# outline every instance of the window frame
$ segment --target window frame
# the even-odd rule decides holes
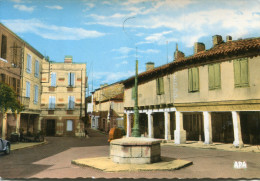
[[[69,72],[68,75],[68,87],[75,87],[75,81],[76,77],[74,72]],[[72,78],[73,77],[73,81],[71,80]],[[72,75],[73,75],[74,76],[72,76]]]
[[[54,110],[55,108],[56,100],[55,96],[49,96],[49,105],[48,106],[49,110]]]
[[[68,96],[68,110],[74,110],[75,108],[75,96]]]

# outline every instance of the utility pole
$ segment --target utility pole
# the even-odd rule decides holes
[[[141,137],[139,126],[139,117],[138,102],[138,61],[136,58],[136,67],[135,82],[135,88],[134,86],[135,93],[135,97],[134,101],[135,99],[134,112],[134,128],[131,130],[133,130],[132,135],[134,137]]]

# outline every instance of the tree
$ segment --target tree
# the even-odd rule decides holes
[[[13,112],[17,111],[18,113],[22,111],[23,109],[23,107],[17,99],[17,95],[16,95],[15,91],[6,84],[4,83],[0,83],[0,112],[5,114],[9,109]]]
[[[10,110],[14,113],[16,110],[18,113],[21,112],[23,109],[23,107],[17,99],[17,95],[16,95],[15,91],[6,84],[4,83],[0,83],[0,113],[3,113],[2,128],[3,129],[2,134],[2,136],[5,140],[6,135],[5,134],[6,121],[5,123],[6,117],[6,113],[9,109]]]

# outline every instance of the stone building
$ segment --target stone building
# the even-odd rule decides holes
[[[256,144],[260,144],[260,108],[260,83],[259,79],[260,57],[260,38],[254,38],[237,40],[233,40],[229,35],[224,43],[221,36],[215,35],[213,38],[213,47],[206,51],[204,43],[195,43],[194,48],[194,55],[187,57],[176,48],[175,57],[175,61],[165,65],[149,70],[138,75],[138,100],[140,116],[140,121],[143,126],[142,133],[147,133],[147,137],[163,138],[167,140],[174,139],[176,144],[184,143],[188,140],[204,141],[204,143],[209,144],[213,142],[230,142],[237,146],[243,146],[243,143]],[[124,107],[127,118],[127,135],[131,136],[131,116],[133,112],[134,103],[132,97],[134,81],[134,76],[123,82],[125,86]]]
[[[64,63],[49,61],[45,60],[42,66],[42,81],[41,108],[42,110],[40,119],[42,124],[41,125],[43,130],[47,136],[84,136],[84,123],[82,119],[85,115],[85,103],[86,77],[86,64],[82,63],[76,63],[72,61],[72,56],[65,56]]]
[[[11,133],[19,133],[19,129],[21,128],[26,131],[36,132],[40,130],[38,120],[40,112],[40,82],[41,78],[40,69],[43,56],[34,48],[2,24],[0,22],[0,43],[1,55],[0,62],[0,82],[4,82],[14,89],[17,94],[17,99],[25,106],[25,110],[19,114],[14,114],[9,111],[7,112],[6,119],[3,119],[2,113],[0,116],[0,122],[2,137],[10,137]]]
[[[91,115],[91,128],[98,129],[103,130],[101,131],[109,132],[110,128],[115,127],[119,127],[123,128],[124,126],[123,118],[124,114],[123,101],[123,84],[120,82],[116,82],[116,83],[108,85],[107,84],[101,85],[101,87],[95,90],[92,94],[92,105],[93,107]]]

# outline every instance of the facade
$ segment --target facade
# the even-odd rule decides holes
[[[123,118],[124,114],[123,101],[123,84],[119,82],[109,85],[101,85],[101,87],[100,88],[95,90],[92,94],[92,106],[93,106],[91,115],[91,128],[95,129],[99,129],[106,132],[109,132],[110,128],[117,127],[118,127],[124,128],[124,123]]]
[[[204,143],[209,144],[213,142],[230,142],[239,147],[243,146],[243,143],[254,144],[260,144],[260,133],[259,100],[260,83],[258,79],[259,70],[260,38],[256,38],[232,41],[232,37],[228,36],[225,43],[221,36],[217,35],[213,37],[213,47],[206,51],[204,43],[195,43],[194,50],[194,55],[187,57],[181,52],[177,48],[175,54],[175,60],[170,63],[139,74],[138,79],[139,83],[138,88],[138,99],[141,125],[144,125],[141,131],[149,137],[162,138],[168,140],[174,139],[177,144],[184,143],[188,140],[204,141]],[[133,91],[134,78],[132,77],[124,81],[125,89],[125,101],[124,106],[127,117],[127,135],[131,136],[131,126],[134,102],[131,95]]]
[[[42,124],[41,125],[42,129],[47,136],[84,136],[84,123],[82,119],[85,115],[85,101],[86,79],[86,64],[76,63],[72,62],[72,56],[65,56],[64,63],[53,62],[45,60],[42,66],[42,79],[41,110],[42,110],[40,119]]]
[[[30,131],[31,133],[39,131],[40,129],[38,120],[40,112],[40,72],[41,64],[43,57],[39,52],[30,45],[23,40],[2,24],[0,24],[1,47],[0,70],[0,81],[5,83],[12,87],[17,94],[17,99],[25,106],[25,110],[19,114],[14,114],[8,111],[6,115],[0,115],[0,121],[2,137],[10,137],[11,133],[19,133],[21,127],[25,131]]]

